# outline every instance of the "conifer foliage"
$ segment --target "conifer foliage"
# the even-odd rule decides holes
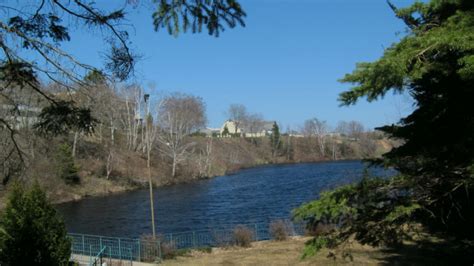
[[[0,226],[3,232],[0,232],[0,265],[67,265],[69,261],[71,253],[71,243],[66,230],[64,223],[54,208],[49,202],[45,194],[36,183],[29,189],[25,189],[18,185],[14,185],[13,189],[10,193],[6,208],[0,217]]]
[[[67,144],[59,145],[56,155],[56,169],[58,177],[64,180],[68,184],[76,184],[80,182],[80,178],[78,174],[78,168],[75,164],[74,159],[72,156],[72,152],[71,147]]]
[[[471,102],[474,96],[474,0],[432,0],[428,2],[417,2],[406,8],[399,9],[389,2],[397,17],[403,20],[408,28],[408,34],[397,43],[386,49],[382,57],[373,62],[359,63],[354,71],[343,78],[341,82],[350,83],[354,86],[339,96],[343,105],[355,104],[361,97],[371,101],[379,99],[389,92],[408,92],[415,101],[414,112],[396,123],[378,128],[393,138],[402,140],[404,144],[384,155],[382,159],[373,162],[395,167],[401,175],[390,180],[369,181],[365,179],[359,184],[325,194],[315,203],[305,205],[296,211],[297,217],[307,220],[312,224],[325,222],[319,218],[328,210],[337,207],[338,211],[330,211],[331,219],[341,225],[333,234],[344,239],[354,233],[359,241],[375,245],[390,244],[391,239],[399,241],[407,224],[420,223],[433,232],[439,232],[459,240],[474,240],[474,221],[474,148],[474,109]],[[350,210],[341,214],[340,209]]]
[[[270,141],[272,152],[272,156],[275,157],[281,148],[282,145],[280,132],[278,124],[275,121],[272,128],[272,131],[270,137]]]

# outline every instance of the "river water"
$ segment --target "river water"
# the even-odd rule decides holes
[[[361,179],[365,165],[359,161],[343,161],[339,162],[329,162],[287,165],[272,165],[242,170],[234,174],[191,183],[158,188],[154,190],[155,212],[157,231],[163,234],[208,229],[231,224],[250,223],[268,223],[272,220],[279,218],[290,219],[292,209],[305,202],[315,199],[321,191],[343,184],[351,183]],[[76,202],[72,202],[58,205],[59,211],[65,219],[68,232],[77,233],[126,237],[138,237],[142,235],[151,233],[149,198],[148,189],[100,197],[89,198]],[[370,172],[375,175],[384,176],[394,175],[394,171],[371,167]]]

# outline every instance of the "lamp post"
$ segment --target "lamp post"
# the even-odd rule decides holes
[[[147,166],[149,183],[150,205],[151,214],[152,230],[153,239],[157,238],[156,237],[154,207],[153,186],[152,182],[151,169],[150,161],[152,144],[151,128],[153,127],[153,122],[150,116],[149,100],[150,94],[144,94],[144,100],[146,107],[146,118],[145,125],[146,129],[145,132],[145,136],[147,159]]]

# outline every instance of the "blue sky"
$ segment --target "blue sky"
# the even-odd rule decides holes
[[[207,33],[195,34],[188,33],[175,38],[164,32],[153,32],[150,4],[144,3],[136,9],[129,10],[128,23],[133,24],[130,28],[132,48],[143,57],[137,66],[136,81],[144,85],[153,83],[158,91],[170,92],[179,91],[202,97],[206,103],[209,127],[219,127],[226,118],[225,112],[231,103],[245,104],[250,112],[261,113],[267,120],[277,120],[281,125],[296,128],[309,118],[316,117],[333,125],[342,120],[358,120],[370,128],[397,121],[400,117],[410,111],[410,97],[387,95],[384,100],[371,103],[361,101],[355,106],[339,107],[338,94],[350,87],[336,81],[354,69],[356,62],[376,60],[382,53],[383,49],[399,39],[405,30],[403,23],[393,15],[385,0],[240,0],[247,13],[246,27],[226,30],[219,38],[210,37]],[[104,47],[103,43],[87,34],[72,34],[73,41],[65,46],[78,57],[91,64],[101,66],[100,49],[92,49],[97,45]],[[413,1],[395,0],[396,6],[406,6]]]

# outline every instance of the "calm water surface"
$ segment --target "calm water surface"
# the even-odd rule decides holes
[[[321,191],[343,184],[351,183],[361,179],[365,165],[358,161],[345,161],[343,162],[331,162],[289,165],[274,165],[243,170],[235,174],[192,183],[159,188],[154,190],[156,224],[158,233],[174,233],[195,230],[202,230],[230,224],[247,223],[267,223],[271,220],[278,218],[290,218],[291,210],[302,203],[316,198]],[[137,237],[151,232],[149,202],[149,193],[147,189],[130,192],[103,197],[90,198],[75,202],[58,205],[59,210],[65,218],[68,232],[126,237]],[[371,168],[371,172],[378,175],[393,175],[394,171]]]

